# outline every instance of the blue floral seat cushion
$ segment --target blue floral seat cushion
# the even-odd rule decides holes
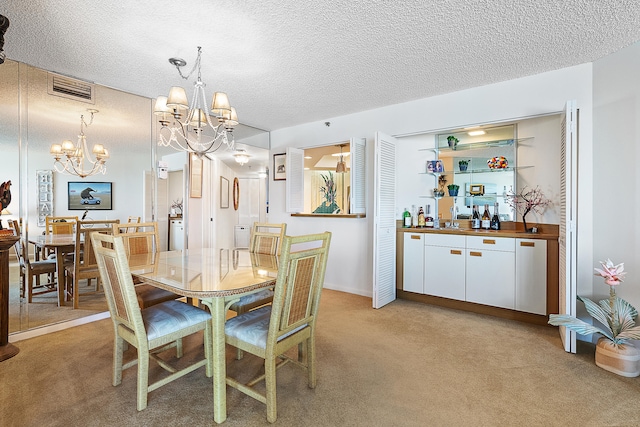
[[[148,340],[152,340],[167,335],[171,334],[178,330],[192,326],[211,319],[210,313],[206,311],[186,303],[175,300],[172,300],[151,306],[141,311],[144,325],[147,332]]]
[[[269,288],[270,289],[265,289],[255,293],[241,297],[239,301],[233,304],[229,309],[236,311],[238,307],[243,306],[251,305],[257,302],[264,300],[265,303],[269,302],[272,300],[274,293],[273,289]]]
[[[268,305],[239,315],[228,320],[225,325],[225,334],[261,348],[266,348],[266,343],[270,320],[272,306]],[[307,326],[306,324],[300,326],[279,338],[281,340]]]

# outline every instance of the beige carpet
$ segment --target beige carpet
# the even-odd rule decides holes
[[[578,356],[563,352],[556,328],[536,326],[404,301],[397,301],[380,310],[373,310],[369,298],[325,290],[322,299],[317,340],[318,353],[318,384],[315,390],[307,389],[304,373],[293,364],[278,371],[278,426],[640,426],[640,378],[624,378],[595,367],[593,345],[581,343]],[[202,369],[150,393],[148,409],[137,413],[135,401],[135,368],[126,372],[121,387],[111,386],[112,328],[110,318],[101,321],[16,343],[20,350],[18,356],[0,363],[0,426],[213,426],[212,385]],[[227,395],[228,426],[268,425],[264,405],[230,388]],[[260,361],[249,355],[235,362],[233,350],[228,349],[227,358],[230,373],[249,377],[261,370]],[[199,356],[201,338],[187,342],[187,357]]]

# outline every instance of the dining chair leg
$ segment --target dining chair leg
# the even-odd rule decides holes
[[[308,386],[312,389],[316,387],[316,352],[314,335],[313,331],[310,336],[307,340],[306,345],[307,348],[306,363],[308,375]]]
[[[113,363],[113,386],[117,386],[121,384],[122,380],[122,373],[124,345],[124,341],[117,333],[117,328],[114,328],[116,333],[115,334],[114,345],[113,354],[114,352]]]
[[[27,299],[28,303],[32,303],[33,293],[33,284],[34,278],[33,280],[33,275],[29,274],[28,281],[27,285],[28,283],[27,293],[28,297]]]
[[[278,358],[268,354],[265,363],[265,375],[266,397],[267,417],[267,421],[271,423],[275,422],[277,418],[276,393],[276,363]]]
[[[137,379],[137,410],[140,411],[144,410],[147,406],[148,383],[149,359],[148,348],[146,352],[142,349],[138,347],[138,356]]]

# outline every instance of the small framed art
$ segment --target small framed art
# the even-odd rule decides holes
[[[285,167],[286,157],[286,153],[279,154],[273,154],[273,171],[274,175],[273,180],[286,180],[286,172]]]

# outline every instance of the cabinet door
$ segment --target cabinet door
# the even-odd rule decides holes
[[[424,276],[424,294],[431,295],[465,301],[465,261],[464,248],[458,248],[434,246],[425,245]]]
[[[420,233],[404,233],[404,237],[403,252],[404,256],[403,267],[403,290],[418,293],[424,293],[423,278],[423,257],[424,249],[423,238],[424,234]]]
[[[516,239],[516,310],[543,315],[547,315],[546,308],[546,288],[547,264],[546,260],[547,250],[547,245],[545,240],[530,239]]]
[[[474,249],[466,249],[466,301],[510,309],[515,309],[515,252],[494,251]]]

